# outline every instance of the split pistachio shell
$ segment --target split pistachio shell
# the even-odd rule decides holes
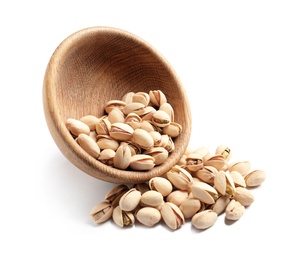
[[[147,150],[152,148],[154,145],[154,141],[150,134],[145,130],[141,129],[135,129],[133,133],[132,142],[136,144],[143,149]]]
[[[126,106],[126,102],[125,102],[121,100],[110,100],[106,103],[105,108],[106,113],[110,113],[113,108],[117,108],[121,110]]]
[[[132,92],[128,92],[122,97],[122,101],[126,103],[127,104],[134,102],[132,101],[133,99],[133,95],[136,93]]]
[[[151,207],[143,207],[136,212],[136,219],[141,223],[146,226],[152,227],[153,226],[158,223],[161,219],[161,214],[159,210],[155,208]]]
[[[237,219],[241,218],[245,211],[245,207],[239,202],[233,199],[230,202],[227,206],[225,211],[226,215],[226,219],[231,220],[239,220]]]
[[[146,106],[144,109],[143,113],[141,115],[142,120],[145,121],[150,121],[152,117],[153,113],[157,110],[154,107],[150,106]]]
[[[230,197],[229,195],[226,195],[219,197],[216,201],[212,206],[211,209],[217,213],[218,215],[222,214],[225,210],[230,201]]]
[[[90,155],[95,158],[98,158],[100,154],[100,149],[97,143],[89,136],[85,134],[81,134],[77,137],[77,141],[82,148]]]
[[[206,183],[202,182],[194,182],[192,186],[191,187],[191,191],[194,197],[198,199],[204,203],[208,204],[212,204],[215,203],[216,199],[218,198],[218,194],[216,190],[213,187]]]
[[[171,183],[166,178],[160,177],[154,177],[150,179],[149,184],[150,189],[153,190],[160,192],[162,195],[163,196],[165,197],[171,193],[173,188]]]
[[[166,173],[168,180],[177,188],[181,190],[189,190],[193,182],[193,179],[190,173],[181,167],[177,165],[175,165],[171,170]]]
[[[96,223],[101,223],[106,221],[111,218],[113,210],[113,206],[108,202],[101,202],[92,208],[90,214]]]
[[[162,194],[160,192],[153,190],[148,190],[150,191],[146,191],[143,195],[142,193],[141,199],[140,201],[142,206],[158,207],[161,206],[164,201]]]
[[[142,118],[138,115],[137,114],[132,112],[133,113],[129,113],[125,118],[125,121],[124,122],[128,124],[131,123],[136,122],[134,123],[138,123],[142,122]]]
[[[122,111],[123,110],[121,110],[117,108],[113,108],[109,114],[108,115],[108,120],[109,120],[111,124],[120,122],[121,123],[125,122],[125,116]]]
[[[130,160],[132,155],[131,156],[131,151],[127,144],[123,144],[119,146],[115,154],[113,161],[114,165],[116,168],[124,170],[124,169],[128,168],[129,164],[130,164]]]
[[[153,139],[154,141],[154,146],[159,146],[161,141],[161,133],[160,133],[157,131],[150,131],[149,133]]]
[[[231,173],[230,171],[230,176],[232,177],[235,187],[246,187],[246,183],[244,178],[240,173],[236,171],[232,171]]]
[[[171,119],[170,117],[165,111],[161,110],[157,110],[157,111],[153,113],[151,121],[157,126],[161,127],[165,127],[169,125],[171,123]]]
[[[185,222],[184,216],[178,206],[170,202],[165,202],[162,206],[160,210],[162,218],[166,225],[170,228],[174,230],[175,230],[181,227]]]
[[[150,100],[153,105],[157,107],[159,107],[163,104],[167,102],[167,99],[164,93],[160,90],[152,90],[150,91],[149,92]]]
[[[197,171],[195,175],[200,179],[205,182],[212,185],[214,182],[214,178],[218,172],[218,170],[212,166],[205,166],[203,167]]]
[[[66,126],[69,131],[75,136],[77,136],[82,133],[83,134],[89,135],[90,133],[90,129],[88,125],[81,121],[76,119],[70,118],[69,117],[66,121]]]
[[[242,205],[246,207],[251,205],[254,201],[254,197],[250,191],[250,190],[247,189],[242,187],[237,187],[236,186],[235,191],[234,199],[242,204]]]
[[[214,180],[214,187],[217,191],[223,195],[227,194],[231,196],[233,196],[235,193],[235,186],[232,178],[229,173],[229,172],[220,171],[215,175]]]
[[[215,155],[210,157],[204,162],[205,166],[212,166],[218,170],[221,170],[225,165],[225,159],[223,155]]]
[[[235,162],[229,165],[229,169],[228,167],[229,172],[236,171],[240,173],[240,174],[244,176],[245,175],[250,171],[251,167],[251,165],[249,161],[241,161],[239,162]]]
[[[179,207],[183,214],[186,219],[192,218],[200,209],[201,207],[201,202],[197,199],[191,198],[187,198],[181,203]]]
[[[88,115],[81,117],[80,120],[81,121],[87,125],[89,126],[90,130],[91,131],[92,131],[96,130],[96,126],[100,119],[95,116],[91,115]]]
[[[112,216],[114,223],[120,227],[128,226],[133,225],[135,221],[135,217],[134,217],[133,213],[125,211],[124,211],[119,207],[121,206],[117,206],[113,211],[113,212]]]
[[[135,188],[131,188],[131,189],[124,193],[120,199],[119,204],[120,208],[124,211],[131,211],[135,209],[138,205],[140,201],[141,195],[140,191],[136,190]]]
[[[179,207],[183,202],[184,201],[188,198],[188,194],[189,195],[187,191],[181,190],[176,190],[172,191],[166,198],[166,201],[171,202]]]
[[[169,115],[171,122],[174,122],[174,112],[173,108],[170,103],[166,103],[168,102],[164,103],[159,107],[159,110],[161,110],[165,112]]]
[[[111,149],[103,149],[100,153],[99,157],[97,159],[103,163],[110,166],[113,166],[113,160],[115,155],[115,151]]]
[[[109,135],[97,135],[97,144],[101,150],[108,149],[110,149],[116,151],[119,146],[119,144],[116,140],[112,139]]]
[[[148,155],[140,154],[135,154],[137,155],[133,155],[130,160],[130,165],[131,169],[141,171],[149,170],[153,168],[155,164],[154,163],[154,159],[152,156]]]
[[[186,168],[191,172],[196,172],[202,168],[203,166],[203,159],[201,155],[196,153],[191,153],[186,156]]]
[[[206,229],[212,226],[216,222],[217,218],[217,213],[212,210],[205,210],[195,214],[192,218],[192,224],[195,228],[200,229]]]
[[[126,141],[131,140],[134,131],[132,127],[125,123],[123,123],[117,122],[119,123],[114,123],[111,125],[110,132],[110,136],[115,139],[117,140]]]
[[[126,186],[127,185],[121,184],[114,187],[110,190],[108,192],[105,197],[105,200],[111,203],[114,207],[118,206],[120,198],[125,193],[130,189]]]
[[[244,178],[245,182],[248,187],[255,187],[260,185],[265,181],[266,177],[266,173],[262,170],[255,170],[244,176]]]
[[[96,125],[96,131],[98,135],[109,135],[111,127],[111,124],[107,117],[107,116],[100,118],[99,122]]]
[[[128,115],[130,113],[135,113],[139,115],[141,115],[144,111],[145,105],[141,103],[137,102],[133,102],[128,104],[122,109],[124,110],[122,110],[125,115]]]
[[[222,155],[225,159],[229,161],[231,157],[231,150],[228,146],[224,145],[221,145],[217,147],[216,150],[215,154]]]
[[[132,102],[136,102],[141,103],[145,106],[147,106],[148,105],[150,101],[150,97],[148,93],[144,92],[139,92],[135,93],[132,97]]]
[[[146,154],[152,156],[154,159],[154,163],[155,165],[159,165],[166,161],[168,157],[169,153],[168,152],[165,148],[161,147],[155,147],[145,151],[144,154]]]

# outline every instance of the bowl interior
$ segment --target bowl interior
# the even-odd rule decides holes
[[[174,71],[165,59],[150,45],[138,37],[128,32],[113,28],[101,27],[93,27],[76,32],[63,41],[54,52],[47,67],[44,81],[43,96],[45,115],[51,133],[56,143],[65,156],[74,164],[85,172],[100,179],[117,183],[135,183],[146,181],[152,177],[161,175],[177,162],[188,145],[191,128],[191,122],[189,106],[184,89]],[[166,96],[168,101],[173,107],[175,111],[175,121],[181,124],[184,132],[175,140],[175,150],[171,153],[167,162],[147,172],[124,171],[115,169],[105,165],[89,156],[78,146],[65,127],[65,120],[70,117],[78,119],[83,116],[90,114],[99,117],[103,115],[106,102],[112,99],[121,99],[125,93],[143,91],[147,93],[151,90],[161,90]]]

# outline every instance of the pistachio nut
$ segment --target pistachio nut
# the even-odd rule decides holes
[[[144,104],[144,106],[147,106],[148,105],[150,101],[150,97],[148,93],[144,92],[139,92],[135,93],[132,97],[132,102],[136,102]]]
[[[117,108],[121,110],[126,106],[126,102],[125,102],[121,100],[109,100],[106,104],[104,109],[106,113],[110,113],[113,108]]]
[[[230,164],[228,168],[229,172],[236,171],[240,173],[240,174],[244,176],[245,175],[250,171],[251,167],[251,165],[249,161],[241,161],[237,162],[234,162]]]
[[[139,128],[144,130],[148,132],[154,131],[155,129],[155,128],[151,122],[145,120],[141,122],[140,122],[136,128],[133,129],[135,129]]]
[[[122,184],[118,185],[117,185],[110,190],[109,190],[105,196],[105,200],[111,203],[113,207],[114,207],[118,206],[119,202],[120,199],[122,195],[128,191],[129,189],[126,185]]]
[[[160,207],[164,202],[164,200],[162,194],[159,192],[154,190],[150,190],[148,191],[147,191],[143,194],[142,194],[140,202],[141,204],[141,206]]]
[[[133,225],[135,221],[135,217],[134,217],[133,213],[124,211],[119,207],[121,206],[116,206],[113,211],[112,218],[115,224],[119,226],[120,227],[128,226]]]
[[[141,192],[135,189],[136,188],[131,188],[122,195],[119,201],[119,205],[122,210],[125,211],[131,211],[135,209],[138,205],[140,201],[141,196]]]
[[[218,198],[218,193],[215,188],[208,184],[203,182],[194,182],[192,186],[191,187],[191,191],[194,197],[198,199],[204,203],[209,204],[214,204],[215,202]]]
[[[172,191],[166,198],[166,201],[169,202],[171,202],[179,207],[183,202],[184,201],[188,198],[189,193],[185,190],[176,190]]]
[[[110,149],[116,151],[119,146],[119,143],[111,137],[108,135],[97,135],[97,144],[101,150],[106,149]]]
[[[266,177],[266,173],[262,170],[255,170],[251,172],[250,172],[244,176],[245,184],[246,182],[247,187],[255,187],[260,185],[265,181]]]
[[[215,167],[211,166],[204,166],[196,172],[195,175],[197,177],[201,180],[207,183],[212,185],[214,182],[214,178],[218,171]]]
[[[187,198],[181,203],[179,207],[185,218],[186,219],[192,218],[201,208],[201,204],[200,200],[193,198]]]
[[[153,226],[158,223],[161,219],[161,214],[159,210],[155,208],[151,207],[143,207],[136,212],[136,219],[141,223],[146,226],[152,227]]]
[[[191,172],[196,172],[202,168],[203,166],[203,159],[201,155],[196,153],[191,153],[187,155],[186,156],[186,168]]]
[[[105,202],[101,202],[94,206],[91,211],[90,214],[96,223],[101,223],[106,221],[111,218],[113,210],[113,206],[108,202],[104,201]]]
[[[123,110],[121,110],[117,108],[113,108],[108,115],[108,120],[109,120],[111,124],[120,122],[121,123],[125,122],[125,116],[122,111]]]
[[[154,107],[150,106],[146,106],[144,109],[143,113],[141,113],[141,117],[143,121],[146,120],[146,121],[150,121],[152,117],[153,113],[157,110]]]
[[[181,190],[189,190],[193,182],[193,179],[190,173],[183,168],[177,165],[174,165],[171,170],[170,170],[165,174],[167,175],[167,179],[177,188]]]
[[[70,131],[73,136],[77,136],[82,133],[83,134],[89,135],[90,133],[90,129],[88,125],[81,121],[76,119],[70,118],[69,117],[66,121],[66,126],[69,131]]]
[[[169,115],[171,122],[174,122],[174,110],[170,103],[166,103],[168,102],[164,103],[161,106],[160,104],[159,110],[161,110],[165,112]]]
[[[115,155],[115,151],[111,149],[103,149],[100,153],[99,157],[97,159],[103,163],[110,166],[113,166],[113,160]]]
[[[151,190],[154,190],[159,192],[165,197],[169,194],[171,193],[173,188],[171,183],[170,182],[170,181],[165,178],[161,177],[154,177],[149,180],[149,186]]]
[[[122,101],[126,103],[127,104],[134,102],[132,101],[133,99],[133,95],[136,93],[132,92],[128,92],[122,97]]]
[[[129,164],[130,164],[130,160],[132,155],[131,156],[131,151],[127,144],[121,144],[116,151],[113,161],[114,165],[116,168],[124,170],[124,169],[128,168]]]
[[[176,138],[177,137],[181,134],[182,130],[182,126],[178,123],[174,122],[171,122],[170,124],[164,127],[163,126],[162,132],[163,134],[167,134],[168,135],[172,138]]]
[[[133,113],[130,113],[125,117],[125,121],[124,122],[128,124],[131,123],[138,123],[142,122],[142,118],[138,115],[137,114],[132,112]],[[132,124],[131,126],[133,127]]]
[[[212,210],[208,209],[203,211],[202,211],[195,214],[192,218],[192,224],[195,228],[200,229],[206,229],[212,226],[216,222],[218,215],[217,217],[217,213]]]
[[[174,142],[173,141],[171,137],[165,134],[162,134],[161,142],[159,146],[163,147],[164,148],[169,152],[172,152],[175,148]]]
[[[146,150],[151,149],[154,145],[154,141],[152,137],[146,130],[142,129],[135,129],[133,133],[132,140],[132,142],[136,144],[141,148]]]
[[[169,125],[171,123],[171,119],[170,117],[165,111],[161,110],[158,110],[154,112],[152,116],[151,121],[156,125],[160,127],[164,127]]]
[[[145,151],[145,152],[143,153],[151,156],[155,159],[154,162],[155,165],[159,165],[166,161],[166,158],[167,160],[169,154],[167,150],[165,148],[161,147],[155,147]]]
[[[141,148],[136,144],[130,141],[127,141],[128,147],[130,148],[131,152],[132,155],[139,154],[141,154]]]
[[[233,199],[232,199],[227,206],[225,212],[226,216],[225,214],[226,219],[231,220],[238,220],[243,215],[245,211],[245,207],[239,202]]]
[[[242,187],[236,187],[235,190],[235,194],[233,198],[237,201],[241,203],[242,205],[246,207],[251,205],[254,201],[254,197],[251,192],[251,191],[246,188]]]
[[[109,135],[111,127],[111,124],[107,117],[108,116],[105,116],[101,118],[100,119],[96,125],[96,131],[98,135]]]
[[[131,140],[131,139],[133,135],[134,130],[132,127],[125,123],[123,123],[117,122],[119,123],[115,123],[111,124],[110,133],[110,135],[113,139],[122,141],[126,141]]]
[[[226,195],[219,197],[216,201],[211,207],[211,209],[217,213],[217,215],[218,215],[222,214],[225,210],[230,201],[230,196]]]
[[[130,160],[130,168],[134,170],[143,171],[152,169],[155,165],[154,163],[154,159],[152,156],[143,154],[135,154],[137,155],[133,155]]]
[[[160,146],[161,138],[161,134],[157,131],[150,131],[149,133],[153,139],[154,141],[154,146]]]
[[[162,206],[160,210],[161,215],[163,220],[167,226],[171,229],[175,230],[181,227],[185,222],[184,216],[179,207],[174,204],[171,202],[165,202]]]
[[[225,159],[223,155],[212,155],[214,156],[211,156],[207,159],[205,160],[204,165],[207,166],[212,166],[218,170],[218,171],[222,169],[225,165]]]
[[[124,110],[122,110],[125,115],[128,115],[130,113],[135,113],[139,115],[140,115],[145,112],[144,111],[145,105],[141,103],[137,102],[134,102],[126,104],[126,106],[122,109]]]
[[[231,171],[230,174],[231,178],[232,177],[235,187],[246,187],[246,183],[244,178],[239,172],[235,171]]]
[[[96,130],[96,126],[100,119],[95,116],[91,115],[88,115],[81,117],[79,120],[83,122],[84,123],[89,126],[90,130],[91,131],[92,131]]]
[[[151,90],[150,92],[149,90],[150,101],[154,106],[159,107],[163,104],[167,102],[167,99],[164,93],[160,90]]]
[[[219,145],[216,149],[215,155],[216,154],[221,155],[228,161],[230,160],[231,156],[232,155],[231,150],[228,146],[224,145]]]
[[[233,196],[235,193],[235,186],[232,178],[229,173],[229,172],[220,171],[215,175],[214,180],[214,187],[217,191],[223,195],[228,194],[229,196]]]
[[[78,138],[77,136],[77,141],[80,146],[90,155],[95,158],[98,158],[100,154],[100,149],[97,143],[89,136],[85,134],[79,134]]]

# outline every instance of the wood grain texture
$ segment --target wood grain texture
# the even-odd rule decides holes
[[[140,38],[128,32],[119,29],[107,27],[91,27],[77,32],[71,35],[60,44],[53,54],[47,66],[43,86],[43,106],[48,127],[55,142],[67,159],[84,172],[94,177],[108,182],[129,184],[147,181],[152,177],[160,176],[170,169],[180,158],[184,152],[189,142],[191,130],[191,116],[190,107],[183,87],[175,72],[163,56],[151,46]],[[175,140],[175,149],[165,163],[146,172],[140,172],[119,170],[105,165],[88,155],[74,140],[66,128],[65,122],[68,117],[77,119],[85,115],[91,114],[99,117],[104,114],[104,107],[107,101],[113,99],[121,99],[125,93],[131,91],[135,92],[140,91],[148,92],[152,90],[162,90],[175,110],[175,121],[181,124],[184,132]]]

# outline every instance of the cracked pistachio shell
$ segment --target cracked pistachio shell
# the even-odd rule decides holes
[[[101,223],[106,221],[111,218],[113,210],[113,206],[108,202],[101,202],[99,203],[93,207],[90,213],[91,217],[93,218],[96,223]]]
[[[223,155],[214,155],[205,160],[204,165],[207,166],[212,166],[218,170],[218,171],[224,168],[225,164],[225,159]]]
[[[168,151],[165,148],[161,147],[155,147],[145,151],[144,154],[150,155],[151,156],[155,159],[154,162],[155,165],[159,165],[165,162],[167,159],[169,155]]]
[[[112,166],[113,164],[113,160],[115,155],[115,151],[111,149],[103,149],[100,153],[99,157],[97,159],[103,163],[107,165],[108,165]]]
[[[240,162],[235,162],[231,164],[230,164],[228,168],[229,172],[236,171],[240,173],[240,174],[244,176],[245,175],[250,171],[251,167],[251,165],[249,161],[238,161]]]
[[[171,123],[171,119],[170,117],[165,111],[161,110],[157,110],[157,111],[153,113],[151,121],[156,125],[160,127],[164,127],[169,125]]]
[[[162,133],[162,138],[160,146],[164,148],[169,152],[172,152],[175,148],[174,142],[173,141],[171,137],[167,135],[163,134]]]
[[[149,186],[151,190],[154,190],[159,192],[165,197],[171,193],[173,188],[171,183],[170,182],[170,181],[165,178],[161,177],[154,177],[149,180]]]
[[[139,92],[135,93],[132,97],[132,102],[136,102],[141,103],[145,106],[147,106],[148,105],[150,101],[150,97],[148,93],[144,92]]]
[[[157,110],[154,107],[150,106],[146,106],[144,109],[143,114],[142,112],[141,117],[143,121],[145,120],[150,121],[152,117],[153,113]]]
[[[182,127],[179,123],[173,122],[172,122],[167,126],[163,127],[162,132],[163,134],[167,134],[168,135],[172,138],[175,138],[179,136],[182,131]]]
[[[68,130],[73,134],[71,135],[77,136],[82,133],[83,134],[89,135],[90,133],[90,129],[88,125],[81,121],[76,119],[70,118],[69,117],[66,121],[66,126]]]
[[[123,123],[124,121],[125,123],[125,116],[122,111],[123,110],[121,110],[117,108],[113,108],[108,115],[108,120],[109,120],[111,124],[119,122]]]
[[[167,102],[167,99],[164,93],[160,90],[151,90],[150,92],[149,90],[150,101],[154,106],[159,107],[163,104]]]
[[[150,134],[145,130],[143,129],[135,129],[133,133],[132,140],[132,142],[136,144],[141,148],[146,150],[151,149],[154,145],[154,141]]]
[[[130,148],[132,156],[136,154],[141,154],[141,149],[138,145],[131,142],[132,141],[127,141],[128,147]]]
[[[239,202],[233,199],[234,200],[231,200],[227,206],[225,211],[225,215],[226,219],[231,220],[237,220],[241,218],[245,211],[245,207]]]
[[[230,171],[230,176],[232,177],[235,187],[246,187],[245,179],[244,178],[240,173],[236,171],[232,171],[231,173]]]
[[[177,188],[181,190],[189,190],[193,182],[193,179],[190,173],[183,168],[177,165],[174,165],[171,170],[166,173],[167,177],[168,180]]]
[[[119,123],[113,123],[111,126],[110,131],[110,135],[113,139],[122,141],[126,141],[131,140],[134,131],[132,127],[125,123],[117,122]]]
[[[159,110],[161,110],[167,113],[169,116],[171,120],[171,122],[174,122],[174,110],[170,103],[166,103],[162,104],[159,108]]]
[[[183,214],[186,219],[192,218],[201,208],[201,204],[202,204],[198,199],[192,198],[187,198],[181,203],[179,207]]]
[[[124,193],[121,197],[119,203],[120,208],[124,211],[131,211],[135,209],[138,205],[140,201],[141,196],[141,192],[135,189],[136,188],[131,188],[131,189]]]
[[[128,123],[134,122],[138,123],[142,122],[142,118],[138,115],[137,114],[132,112],[133,113],[129,113],[125,118],[125,121],[123,122]]]
[[[78,138],[77,136],[77,141],[80,146],[90,155],[95,158],[98,158],[100,154],[100,149],[97,143],[89,136],[85,134],[79,134]]]
[[[124,110],[122,110],[125,115],[128,115],[130,113],[135,113],[139,115],[140,115],[145,112],[144,111],[145,105],[141,103],[137,102],[133,102],[128,104],[122,109]]]
[[[225,210],[230,201],[230,196],[226,195],[219,197],[216,201],[212,206],[211,209],[217,213],[218,215],[222,214]]]
[[[116,168],[124,170],[124,169],[128,168],[129,164],[130,164],[130,160],[132,155],[131,156],[131,151],[127,144],[121,144],[116,151],[113,161],[114,165]]]
[[[209,184],[213,184],[214,182],[214,178],[218,171],[215,167],[211,166],[204,166],[204,167],[198,170],[195,174],[198,178],[205,182]]]
[[[218,193],[215,188],[208,184],[203,182],[194,182],[192,186],[191,187],[191,191],[194,197],[198,199],[204,203],[209,204],[214,204],[218,197]]]
[[[122,97],[122,101],[126,103],[127,104],[132,103],[133,95],[136,93],[132,92],[128,92]]]
[[[109,135],[111,127],[111,124],[107,117],[107,116],[103,117],[102,117],[96,125],[96,131],[98,135]]]
[[[203,159],[201,155],[196,153],[191,153],[186,156],[186,167],[189,171],[193,172],[197,172],[199,170],[203,167]]]
[[[236,187],[235,190],[235,194],[233,198],[237,201],[241,203],[242,205],[246,207],[251,205],[254,201],[254,197],[251,192],[247,189],[242,187]]]
[[[158,207],[162,205],[164,202],[164,200],[162,194],[159,192],[154,190],[150,190],[148,191],[147,191],[143,194],[142,194],[140,202],[142,206]]]
[[[154,159],[152,156],[148,155],[140,154],[135,154],[137,155],[133,155],[130,160],[130,168],[134,170],[143,171],[152,169],[155,165],[154,163]]]
[[[172,202],[174,204],[179,207],[183,202],[184,201],[188,198],[189,193],[187,191],[183,190],[176,190],[172,191],[166,198],[167,203],[168,202]]]
[[[158,223],[161,219],[161,214],[158,209],[151,207],[143,207],[136,212],[136,219],[141,223],[146,226],[152,227],[153,226]]]
[[[154,141],[154,146],[160,146],[161,138],[161,134],[157,131],[150,131],[149,133],[153,139]]]
[[[112,139],[109,135],[97,135],[97,143],[100,149],[102,150],[107,149],[111,149],[115,151],[116,151],[119,146],[119,144],[116,140]]]
[[[229,172],[220,171],[215,175],[214,180],[214,187],[217,191],[223,195],[227,194],[231,196],[233,196],[235,193],[235,186],[232,178],[229,173]]]
[[[220,155],[222,155],[225,159],[229,161],[231,157],[232,153],[231,154],[231,150],[228,146],[224,145],[219,145],[216,149],[215,154]]]
[[[185,222],[184,216],[179,207],[174,204],[170,202],[165,202],[162,206],[160,210],[162,218],[166,225],[171,229],[175,230],[181,227]]]
[[[108,192],[105,196],[105,200],[110,202],[114,207],[118,206],[120,198],[125,193],[130,189],[126,186],[127,185],[121,184],[114,187],[110,190]]]
[[[266,177],[266,173],[262,170],[255,170],[251,172],[244,176],[245,184],[246,182],[247,187],[255,187],[260,185],[265,181]]]
[[[216,221],[218,216],[217,215],[213,210],[208,209],[197,213],[192,217],[192,224],[195,228],[200,229],[206,229],[212,226]]]
[[[108,113],[110,113],[113,108],[117,108],[121,110],[126,106],[126,102],[125,102],[121,100],[109,100],[106,104],[104,110],[105,108],[105,112]]]
[[[121,206],[117,206],[113,211],[112,217],[115,224],[121,227],[133,225],[135,221],[135,217],[134,217],[133,213],[124,211],[119,207]]]
[[[96,126],[100,119],[95,116],[91,115],[87,115],[82,117],[81,116],[80,121],[81,121],[87,125],[88,125],[91,131],[92,131],[96,130]]]

